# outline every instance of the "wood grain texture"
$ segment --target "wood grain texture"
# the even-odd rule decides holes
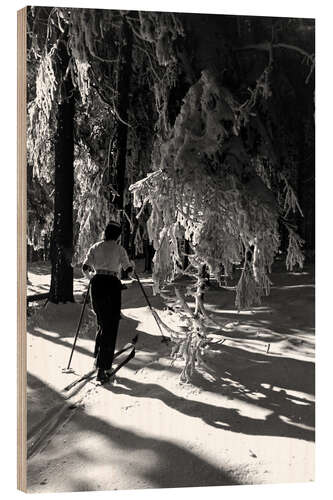
[[[17,379],[18,383],[17,398],[17,488],[23,491],[27,492],[27,354],[26,331],[26,283],[27,261],[26,243],[27,225],[27,179],[26,156],[26,96],[27,34],[27,9],[25,8],[17,12],[17,204],[17,229],[18,233],[17,242],[17,339]]]

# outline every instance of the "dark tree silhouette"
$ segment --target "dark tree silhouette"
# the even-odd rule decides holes
[[[119,196],[116,199],[116,207],[121,210],[121,220],[123,229],[122,234],[122,244],[129,250],[130,229],[123,211],[130,209],[124,205],[124,199],[125,181],[127,157],[128,120],[129,94],[131,81],[132,65],[132,52],[133,34],[125,15],[122,20],[122,24],[120,32],[120,41],[118,59],[118,66],[116,71],[117,79],[116,86],[117,94],[116,107],[119,115],[116,125],[116,140],[115,185]]]
[[[70,72],[67,72],[69,61],[69,55],[67,49],[67,38],[64,38],[59,45],[58,56],[60,74],[63,75],[62,82],[62,99],[58,106],[57,115],[57,130],[55,136],[55,172],[54,215],[53,230],[51,240],[51,282],[49,300],[55,303],[61,302],[74,301],[73,292],[73,269],[71,265],[73,254],[73,201],[74,179],[74,136],[75,92]]]

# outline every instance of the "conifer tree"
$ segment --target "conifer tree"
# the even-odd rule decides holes
[[[73,301],[73,269],[71,265],[73,250],[73,196],[74,174],[74,133],[75,91],[70,69],[71,59],[68,49],[68,24],[66,20],[66,9],[29,8],[29,18],[31,23],[30,38],[30,51],[34,53],[37,67],[33,93],[34,97],[28,104],[29,125],[28,130],[28,159],[33,168],[33,176],[39,179],[41,185],[53,184],[53,219],[50,245],[51,271],[51,281],[49,300],[54,303]]]
[[[269,294],[271,284],[269,275],[280,247],[281,226],[287,234],[286,269],[302,268],[304,259],[302,248],[304,242],[297,232],[296,221],[303,213],[297,199],[297,178],[300,147],[298,140],[299,117],[296,125],[295,112],[303,106],[296,88],[310,84],[302,99],[309,101],[313,90],[313,24],[311,20],[268,19],[196,15],[159,15],[152,13],[141,13],[141,34],[155,47],[156,60],[164,69],[163,84],[155,87],[156,101],[160,104],[155,145],[152,156],[152,172],[143,179],[133,184],[134,204],[139,208],[148,203],[152,207],[148,227],[155,249],[153,277],[156,291],[163,294],[164,286],[183,273],[193,278],[193,284],[185,291],[195,299],[194,314],[187,304],[183,292],[175,286],[174,307],[179,308],[187,322],[187,332],[170,333],[186,359],[182,378],[189,381],[202,346],[207,340],[207,330],[214,322],[206,312],[202,298],[205,285],[205,268],[216,278],[231,276],[234,263],[242,263],[242,270],[235,288],[235,303],[239,310],[260,304],[262,297]],[[189,264],[184,271],[181,242],[184,237],[190,247]],[[311,105],[302,116],[313,130]],[[296,80],[290,69],[291,60],[297,67]],[[170,96],[178,96],[178,101],[171,102]]]
[[[57,107],[57,127],[55,133],[55,150],[54,159],[55,163],[54,184],[54,214],[50,253],[51,261],[51,283],[49,295],[49,300],[53,303],[74,301],[73,292],[73,269],[72,265],[73,249],[73,204],[74,182],[74,165],[75,91],[70,72],[68,70],[70,58],[67,50],[68,36],[68,31],[65,27],[65,36],[61,39],[56,56],[58,61],[58,71],[62,84],[61,100]]]

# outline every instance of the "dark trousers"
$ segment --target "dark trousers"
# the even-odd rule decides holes
[[[117,277],[113,276],[97,274],[91,279],[91,298],[92,306],[97,318],[98,327],[96,337],[95,348],[96,368],[103,370],[110,370],[114,354],[118,329],[120,316],[121,304],[121,282]]]

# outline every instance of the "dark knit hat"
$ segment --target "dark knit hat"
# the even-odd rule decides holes
[[[104,232],[104,239],[107,240],[117,240],[121,233],[121,226],[118,222],[114,221],[110,221],[107,225]]]

